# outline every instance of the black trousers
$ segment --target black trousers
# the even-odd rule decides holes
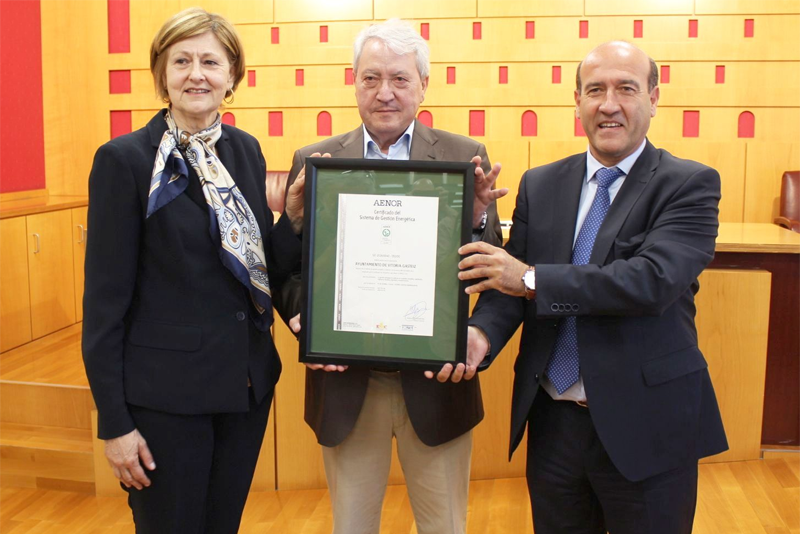
[[[245,413],[194,415],[177,415],[129,405],[130,411],[139,431],[147,442],[157,467],[154,471],[146,471],[151,481],[151,486],[143,489],[125,488],[138,534],[233,534],[237,532],[264,436],[274,389],[258,405],[250,392],[250,410]]]
[[[554,401],[545,390],[539,389],[529,416],[526,476],[531,500],[535,534],[673,534],[690,534],[692,529],[697,497],[697,462],[638,482],[632,482],[623,477],[612,463],[597,435],[591,417],[591,410],[568,401]]]

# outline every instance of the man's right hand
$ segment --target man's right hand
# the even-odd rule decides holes
[[[348,366],[344,365],[309,363],[304,363],[305,366],[311,370],[323,370],[327,372],[342,372],[347,370]],[[289,327],[296,335],[301,331],[300,314],[298,314],[289,320]]]
[[[289,187],[286,196],[285,211],[290,220],[293,231],[298,235],[302,232],[304,213],[304,198],[305,176],[305,165],[303,167],[294,181]],[[315,152],[309,157],[332,157],[329,153],[322,154]]]
[[[139,490],[150,486],[151,482],[141,465],[152,471],[157,468],[146,442],[136,428],[132,432],[116,438],[105,440],[105,455],[116,477],[128,488],[132,486]]]

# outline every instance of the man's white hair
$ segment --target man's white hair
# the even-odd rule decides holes
[[[414,53],[418,72],[422,80],[429,76],[430,69],[429,50],[427,43],[421,36],[408,22],[395,18],[380,23],[371,25],[360,32],[356,38],[354,45],[353,71],[358,73],[358,64],[365,45],[372,40],[379,40],[394,53],[400,55]]]

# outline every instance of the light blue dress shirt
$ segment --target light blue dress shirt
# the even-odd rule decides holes
[[[603,165],[591,154],[591,150],[587,150],[587,171],[583,181],[579,204],[579,209],[573,239],[573,246],[583,223],[589,211],[597,190],[597,181],[595,174]],[[563,393],[559,395],[553,383],[545,376],[541,384],[554,400],[588,401],[585,391],[582,373],[578,381]],[[644,140],[637,150],[616,165],[625,174],[617,179],[608,189],[610,200],[612,205],[617,194],[633,166],[645,148],[646,140]]]

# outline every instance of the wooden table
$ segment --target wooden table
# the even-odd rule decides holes
[[[773,224],[759,223],[721,223],[717,243],[717,253],[709,268],[718,269],[761,270],[770,272],[772,276],[770,297],[768,342],[762,429],[762,444],[800,445],[800,235]]]

